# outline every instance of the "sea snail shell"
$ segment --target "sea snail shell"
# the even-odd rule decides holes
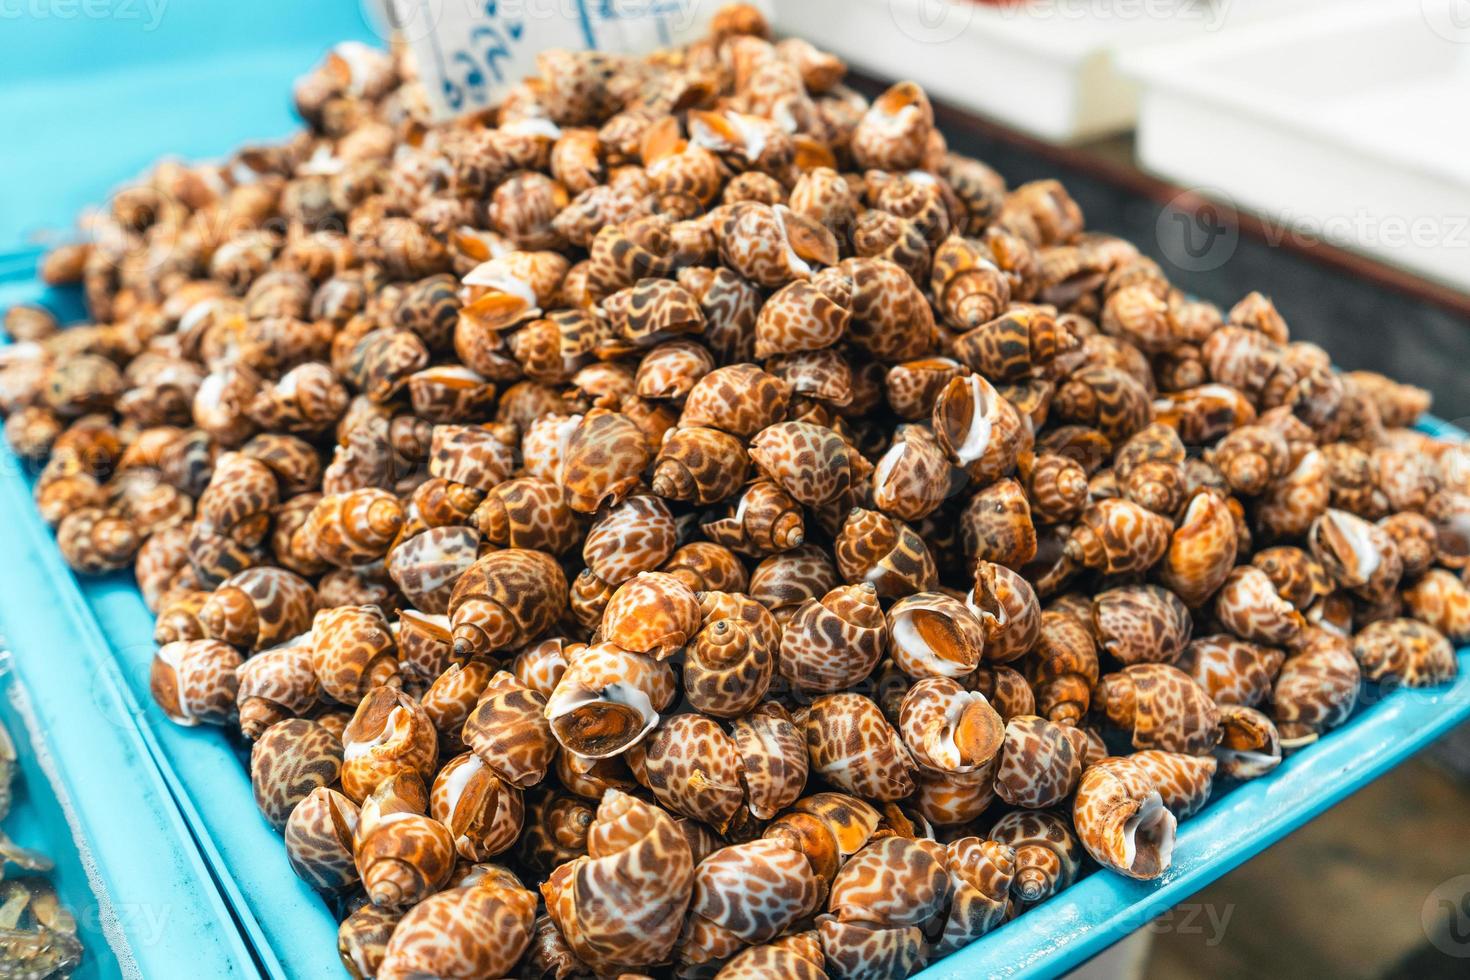
[[[1082,776],[1073,809],[1073,820],[1081,845],[1099,864],[1125,876],[1145,880],[1157,878],[1170,866],[1177,822],[1175,815],[1167,809],[1148,769],[1142,764],[1127,758],[1111,757],[1087,769]]]

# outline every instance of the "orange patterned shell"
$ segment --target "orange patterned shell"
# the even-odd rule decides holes
[[[588,854],[556,869],[541,889],[549,913],[575,955],[592,969],[606,972],[664,962],[677,940],[693,888],[693,862],[689,844],[672,819],[659,808],[612,789],[603,798],[588,837]]]
[[[455,584],[449,604],[456,656],[462,658],[520,646],[547,629],[560,617],[566,605],[567,585],[562,569],[552,557],[542,552],[517,549],[505,549],[487,554],[469,567]]]

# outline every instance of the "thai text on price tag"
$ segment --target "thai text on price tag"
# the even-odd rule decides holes
[[[594,49],[639,54],[664,46],[684,43],[698,36],[724,0],[386,0],[388,17],[394,30],[413,47],[427,92],[441,118],[467,113],[497,105],[513,85],[536,73],[536,54],[551,48]]]

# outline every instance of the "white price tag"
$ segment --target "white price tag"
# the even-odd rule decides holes
[[[594,49],[640,54],[662,46],[684,43],[700,35],[723,0],[386,0],[391,27],[411,45],[417,57],[421,74],[437,113],[444,118],[497,105],[512,86],[536,73],[536,54],[551,48]]]

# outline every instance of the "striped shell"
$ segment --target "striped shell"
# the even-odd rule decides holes
[[[740,439],[716,429],[703,427],[680,427],[671,431],[656,456],[650,484],[652,491],[665,499],[687,501],[697,506],[714,504],[731,496],[744,484],[749,461]]]
[[[453,873],[455,853],[450,833],[444,825],[424,815],[427,805],[427,793],[416,776],[401,775],[382,781],[362,806],[354,846],[354,859],[365,891],[373,905],[394,909],[410,907],[442,888]]]
[[[1356,704],[1361,680],[1361,671],[1350,642],[1346,637],[1320,628],[1309,628],[1303,635],[1296,652],[1282,664],[1271,693],[1272,716],[1279,729],[1283,748],[1295,749],[1315,741],[1325,731],[1340,724],[1350,716]]]
[[[935,948],[937,955],[946,955],[967,945],[1005,921],[1009,912],[1010,893],[1017,868],[1015,850],[1007,844],[966,835],[946,845],[946,861],[950,887],[950,905],[941,937]]]
[[[753,364],[734,364],[708,372],[694,386],[685,402],[680,423],[687,426],[708,426],[742,437],[748,437],[781,420],[785,415],[790,395],[789,385]]]
[[[374,488],[363,489],[325,496],[316,504],[307,520],[306,531],[321,558],[334,566],[345,568],[363,565],[384,557],[403,526],[405,513],[402,503],[392,493]]]
[[[270,726],[279,721],[304,714],[317,704],[321,689],[312,667],[312,639],[310,633],[304,633],[287,642],[263,651],[241,664],[237,669],[238,688],[236,698],[241,733],[249,740],[255,740]]]
[[[314,789],[291,810],[284,829],[284,840],[288,861],[297,876],[318,890],[332,891],[350,886],[358,880],[353,857],[353,840],[358,822],[358,806],[341,793],[325,786]]]
[[[480,534],[473,528],[461,526],[446,526],[430,528],[399,543],[389,552],[385,564],[387,572],[410,603],[425,614],[438,615],[446,613],[454,586],[460,576],[477,558]]]
[[[668,560],[676,546],[676,526],[669,507],[661,497],[645,494],[636,494],[602,511],[593,523],[583,543],[582,555],[589,568],[599,578],[615,588],[642,572],[651,572]]]
[[[1399,618],[1379,620],[1368,625],[1353,638],[1353,654],[1359,662],[1364,679],[1377,682],[1401,684],[1408,687],[1430,687],[1445,684],[1458,676],[1458,666],[1454,650],[1444,635],[1430,626],[1415,620]]]

